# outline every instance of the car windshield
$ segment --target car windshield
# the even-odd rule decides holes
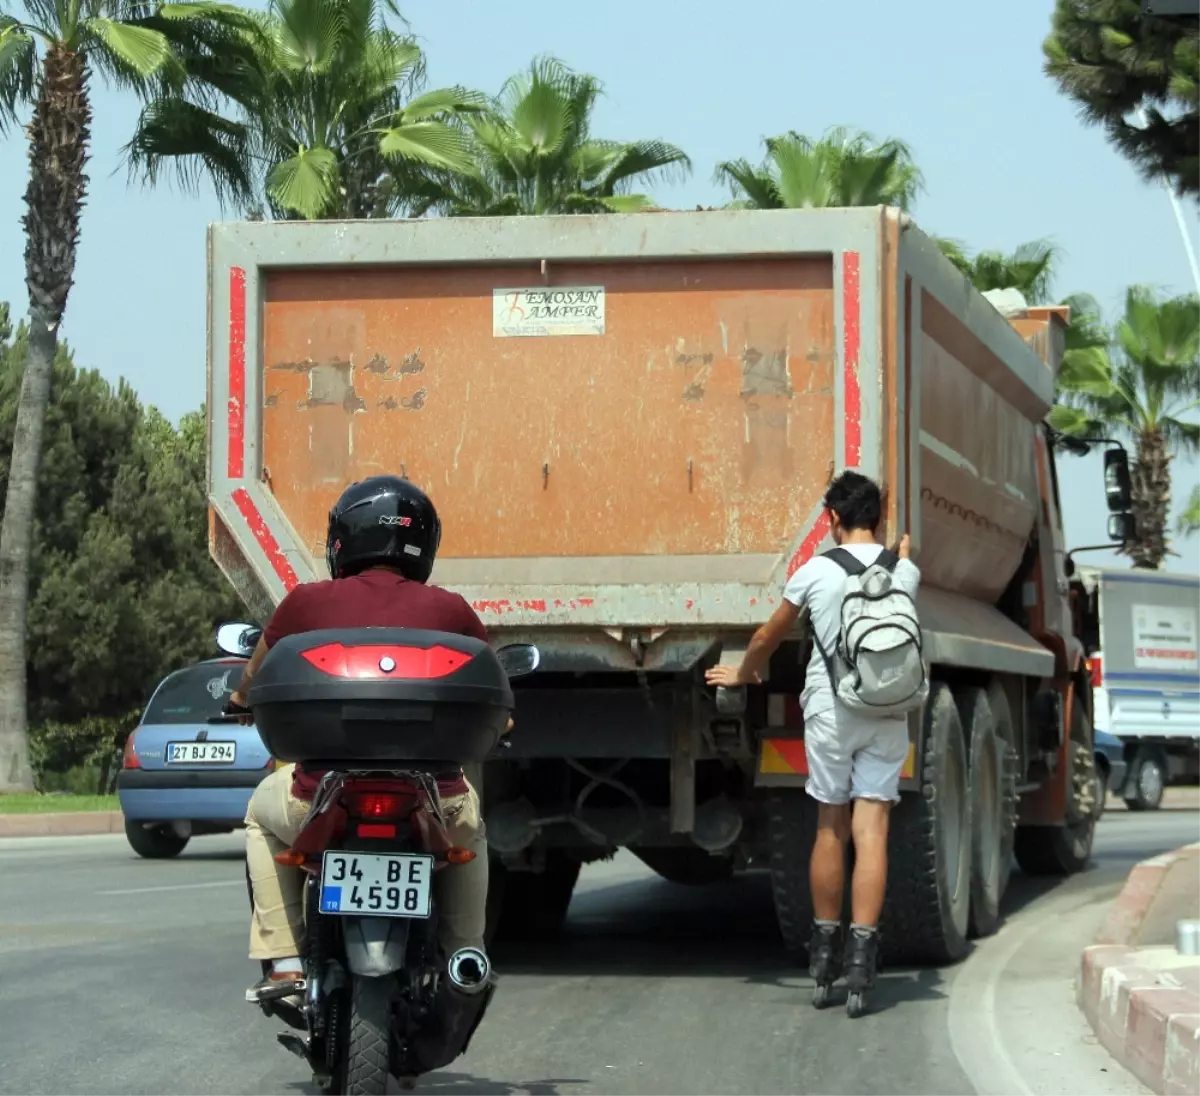
[[[152,698],[142,720],[143,724],[174,724],[204,722],[220,714],[229,696],[240,681],[243,662],[214,662],[194,666],[175,673],[166,678]]]

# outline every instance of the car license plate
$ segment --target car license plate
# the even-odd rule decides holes
[[[236,760],[236,742],[209,742],[172,742],[167,745],[166,760],[167,764],[230,764]]]
[[[324,914],[377,916],[422,919],[430,917],[433,868],[434,862],[432,856],[405,854],[373,854],[327,851],[323,857],[319,910]]]

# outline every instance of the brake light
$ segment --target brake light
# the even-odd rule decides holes
[[[1091,683],[1093,688],[1099,688],[1103,686],[1103,659],[1101,655],[1095,655],[1089,661],[1089,666],[1091,677]]]
[[[127,770],[132,769],[140,769],[140,760],[137,754],[134,742],[135,732],[131,732],[127,738],[123,749],[122,768]]]
[[[476,855],[474,851],[463,847],[452,847],[446,850],[446,858],[449,863],[457,865],[469,863],[475,859]]]
[[[388,819],[398,817],[402,812],[402,808],[409,797],[385,792],[347,792],[344,798],[345,807],[349,816],[358,819]]]
[[[396,835],[396,826],[391,823],[360,823],[357,827],[357,833],[360,838],[393,839]]]
[[[346,646],[340,643],[328,643],[303,652],[303,658],[316,669],[331,676],[356,679],[434,679],[449,676],[472,659],[473,655],[440,645],[427,648],[381,645]]]

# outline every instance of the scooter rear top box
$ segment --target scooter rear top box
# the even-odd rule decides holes
[[[455,634],[405,629],[366,628],[316,631],[284,637],[266,655],[247,697],[260,734],[274,757],[287,762],[465,764],[481,761],[498,743],[514,705],[512,690],[495,652],[483,641]]]

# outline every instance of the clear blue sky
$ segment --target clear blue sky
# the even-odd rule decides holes
[[[430,87],[459,83],[491,91],[540,52],[603,78],[607,91],[594,119],[597,136],[666,138],[687,150],[696,165],[690,181],[653,192],[660,203],[684,207],[726,200],[710,181],[716,161],[759,154],[761,137],[791,129],[814,134],[839,123],[909,142],[928,185],[914,212],[922,228],[982,248],[1010,249],[1024,241],[1049,236],[1064,250],[1055,293],[1092,292],[1106,309],[1116,310],[1128,283],[1147,283],[1176,293],[1190,289],[1190,276],[1170,205],[1161,188],[1144,184],[1095,129],[1085,128],[1041,71],[1040,44],[1049,26],[1050,3],[1022,0],[1003,5],[926,0],[903,6],[884,0],[839,4],[797,0],[733,4],[707,0],[611,0],[597,9],[543,0],[515,4],[401,0],[402,9],[427,50]],[[89,201],[84,215],[78,272],[63,328],[80,364],[128,381],[172,418],[200,404],[205,384],[205,225],[223,216],[210,190],[191,198],[166,185],[154,192],[127,186],[118,151],[130,133],[137,104],[96,84]],[[26,178],[25,145],[19,133],[0,144],[0,297],[24,312],[21,204]],[[1098,460],[1064,461],[1068,538],[1074,544],[1102,541],[1105,518]],[[1183,498],[1200,475],[1194,459],[1175,462],[1175,498]],[[1182,546],[1194,571],[1197,543]]]

